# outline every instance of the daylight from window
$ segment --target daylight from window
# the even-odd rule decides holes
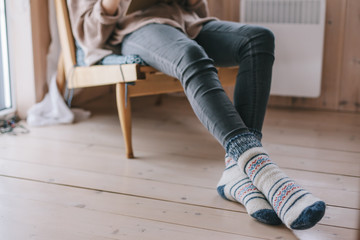
[[[8,56],[7,32],[6,24],[5,1],[6,0],[0,0],[0,112],[12,108],[11,90],[10,81],[9,71]]]

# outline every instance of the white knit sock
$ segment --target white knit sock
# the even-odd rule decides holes
[[[282,172],[277,165],[272,162],[265,150],[261,147],[256,147],[248,150],[240,155],[237,164],[243,172],[245,172],[252,182],[266,197],[279,217],[284,223],[288,227],[292,229],[307,229],[313,227],[324,215],[326,206],[324,202],[315,197],[310,193],[302,188]]]
[[[235,201],[239,202],[244,205],[249,215],[261,222],[272,225],[276,225],[281,224],[281,220],[279,219],[269,203],[267,201],[263,194],[253,185],[251,181],[246,174],[241,171],[236,162],[230,157],[226,156],[225,161],[225,165],[226,167],[218,184],[217,188],[219,195],[228,200]]]

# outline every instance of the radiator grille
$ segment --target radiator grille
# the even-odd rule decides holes
[[[245,22],[258,23],[265,23],[288,24],[319,24],[320,20],[320,12],[321,0],[241,0],[247,2],[242,6],[246,6],[244,10],[246,13]]]

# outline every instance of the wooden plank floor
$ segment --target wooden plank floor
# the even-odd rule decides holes
[[[322,221],[312,229],[304,231],[291,231],[283,226],[272,227],[257,222],[248,216],[241,205],[221,199],[215,189],[224,167],[224,151],[199,123],[184,97],[164,96],[162,105],[156,106],[154,97],[139,98],[133,100],[133,137],[136,159],[130,161],[124,157],[124,145],[112,95],[83,107],[91,110],[93,115],[90,119],[72,125],[32,128],[30,134],[16,136],[4,135],[0,137],[0,239],[9,240],[40,239],[48,240],[81,239],[241,239],[249,240],[260,239],[302,239],[307,240],[336,239],[359,240],[360,189],[360,114],[295,110],[269,109],[265,122],[263,142],[273,159],[290,176],[327,203],[327,212]]]

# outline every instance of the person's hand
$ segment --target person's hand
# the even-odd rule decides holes
[[[112,16],[117,12],[119,4],[121,0],[101,0],[101,4],[105,12],[105,14]]]

